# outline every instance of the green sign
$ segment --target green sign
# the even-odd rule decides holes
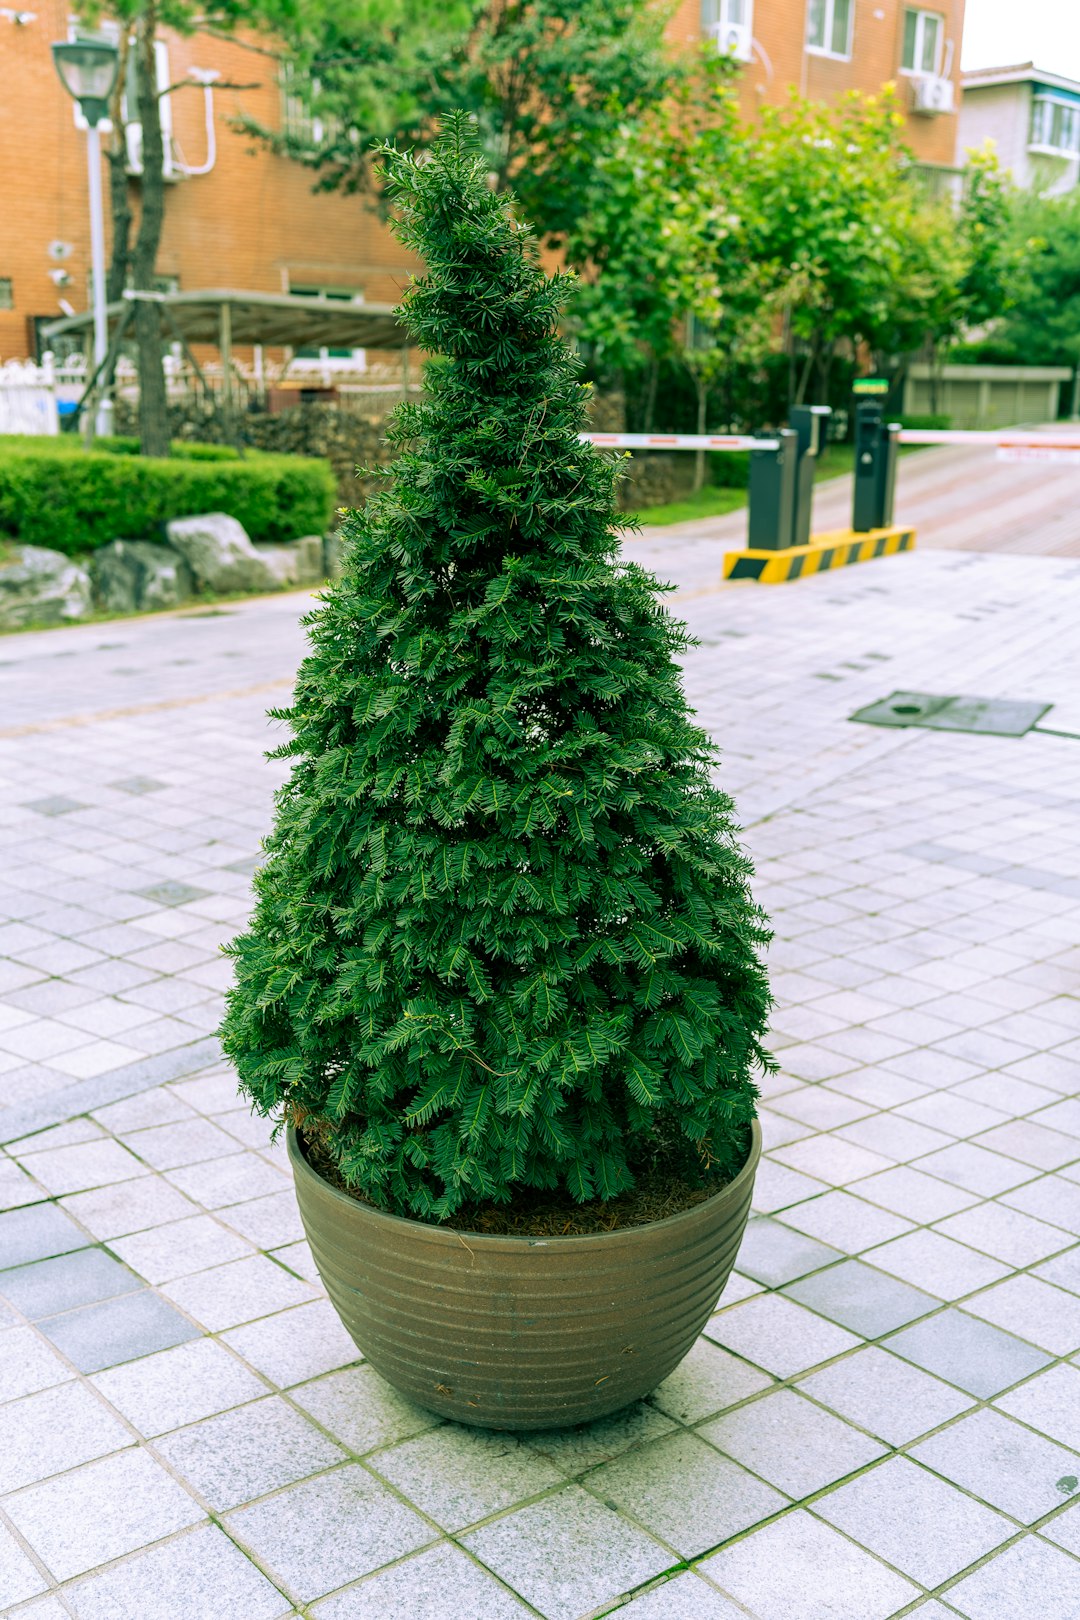
[[[877,396],[886,395],[890,389],[890,384],[888,380],[883,378],[864,377],[855,379],[852,386],[854,394],[858,396]]]

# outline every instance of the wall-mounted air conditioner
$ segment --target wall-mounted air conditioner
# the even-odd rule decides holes
[[[912,90],[913,94],[912,111],[925,117],[951,113],[955,110],[955,87],[952,78],[936,75],[923,75],[912,79]]]
[[[753,39],[750,25],[743,23],[730,23],[718,26],[716,30],[717,48],[720,53],[729,55],[738,61],[749,62],[752,58]]]

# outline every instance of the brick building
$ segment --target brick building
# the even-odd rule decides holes
[[[205,33],[167,39],[157,68],[161,85],[182,85],[162,101],[172,170],[158,270],[164,280],[187,291],[216,286],[274,292],[315,292],[372,302],[393,302],[409,269],[408,256],[358,197],[313,193],[310,171],[257,145],[234,126],[246,116],[272,128],[296,113],[283,94],[280,63],[263,41]],[[913,8],[898,0],[683,0],[671,23],[671,38],[684,42],[716,35],[742,59],[740,98],[747,118],[764,102],[781,102],[792,84],[809,97],[831,99],[852,86],[873,91],[896,79],[909,112],[909,141],[922,163],[947,166],[954,162],[963,0],[933,0],[934,9]],[[48,46],[68,32],[69,12],[62,0],[39,0],[36,12],[0,11],[0,55],[5,87],[0,112],[0,361],[34,354],[40,322],[89,305],[89,235],[85,140],[76,126],[76,109],[55,74]],[[137,130],[131,157],[137,166]]]

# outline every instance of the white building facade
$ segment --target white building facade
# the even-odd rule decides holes
[[[959,115],[957,163],[964,163],[966,151],[980,147],[989,139],[994,142],[1000,162],[1018,186],[1046,195],[1067,192],[1080,182],[1080,82],[1040,69],[1029,63],[1010,67],[964,72],[962,79],[962,98]]]

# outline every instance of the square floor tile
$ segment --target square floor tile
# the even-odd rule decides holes
[[[673,1563],[672,1553],[577,1486],[568,1486],[564,1491],[502,1518],[464,1537],[463,1545],[513,1590],[542,1613],[546,1620],[575,1620],[609,1603],[667,1569]]]
[[[942,1299],[953,1300],[1007,1276],[1009,1268],[969,1247],[931,1231],[916,1231],[865,1252],[863,1259],[868,1263]]]
[[[849,1420],[896,1447],[904,1444],[971,1407],[972,1399],[925,1372],[876,1347],[870,1346],[850,1357],[846,1357],[800,1381],[800,1389]]]
[[[768,1387],[773,1380],[702,1336],[672,1374],[659,1385],[650,1398],[654,1405],[681,1423],[693,1424],[730,1407]]]
[[[450,1601],[464,1620],[526,1620],[534,1614],[501,1584],[456,1547],[444,1543],[420,1553],[316,1605],[312,1611],[315,1620],[448,1620],[447,1605]],[[695,1620],[688,1613],[684,1620]],[[728,1620],[721,1614],[717,1620]]]
[[[116,1141],[103,1139],[19,1156],[23,1167],[54,1195],[73,1193],[130,1179],[148,1173],[147,1168]]]
[[[9,1606],[24,1601],[46,1590],[47,1583],[38,1570],[6,1528],[0,1526],[0,1605],[4,1605],[4,1612],[10,1612]],[[19,1611],[34,1620],[38,1620],[34,1610]]]
[[[454,1532],[565,1482],[564,1473],[514,1435],[446,1425],[380,1451],[369,1459],[369,1466],[391,1483],[407,1499],[446,1530]]]
[[[64,1580],[152,1543],[204,1518],[203,1511],[148,1453],[135,1447],[30,1487],[5,1499],[5,1510],[15,1526],[58,1580]]]
[[[1048,1369],[997,1399],[995,1403],[1001,1410],[1060,1443],[1080,1453],[1080,1369],[1071,1365],[1059,1365]]]
[[[1016,1533],[1014,1524],[903,1457],[895,1457],[824,1496],[813,1505],[813,1512],[922,1585],[932,1588],[961,1571]]]
[[[885,1341],[885,1347],[977,1397],[987,1399],[1047,1365],[1050,1358],[1018,1339],[959,1310],[949,1309],[934,1317],[905,1328]]]
[[[770,1157],[800,1173],[815,1177],[837,1187],[890,1168],[893,1161],[834,1135],[823,1134],[776,1150]]]
[[[39,1322],[40,1329],[81,1372],[92,1373],[200,1337],[198,1328],[149,1289],[79,1308]]]
[[[800,1173],[767,1157],[761,1157],[755,1177],[752,1206],[755,1213],[772,1213],[828,1190],[825,1182]]]
[[[125,1145],[143,1161],[157,1170],[171,1170],[210,1159],[231,1156],[235,1147],[234,1139],[207,1119],[189,1118],[181,1121],[124,1134]]]
[[[701,1564],[699,1572],[745,1607],[756,1620],[879,1620],[885,1620],[920,1596],[920,1589],[805,1512],[797,1510],[720,1551]]]
[[[948,1145],[951,1139],[948,1135],[893,1112],[884,1112],[855,1122],[842,1128],[838,1133],[846,1139],[897,1162],[903,1162]]]
[[[221,1345],[210,1339],[195,1339],[95,1375],[93,1382],[99,1390],[145,1436],[156,1436],[258,1398],[267,1392],[265,1384],[246,1366]]]
[[[167,1182],[156,1176],[147,1176],[90,1191],[71,1195],[63,1200],[63,1209],[72,1215],[100,1240],[106,1241],[199,1214],[198,1208]]]
[[[775,1287],[812,1272],[840,1258],[838,1252],[768,1217],[760,1216],[749,1220],[739,1252],[738,1261],[740,1272],[770,1287]]]
[[[1035,1172],[998,1152],[967,1142],[959,1142],[920,1159],[915,1168],[982,1197],[990,1197],[1011,1189],[1030,1179]]]
[[[1077,1492],[1080,1457],[989,1408],[964,1417],[911,1449],[912,1457],[963,1487],[981,1500],[1029,1525]]]
[[[649,1589],[615,1612],[621,1620],[746,1620],[747,1611],[737,1606],[694,1572],[685,1571]]]
[[[712,1444],[794,1498],[801,1498],[883,1455],[883,1446],[791,1390],[781,1390],[751,1403],[703,1426],[699,1432]]]
[[[148,1282],[160,1284],[251,1254],[251,1244],[208,1215],[194,1215],[189,1218],[153,1227],[149,1230],[114,1239],[110,1246],[121,1259]]]
[[[279,1397],[272,1396],[231,1409],[160,1438],[156,1448],[177,1475],[184,1479],[213,1510],[224,1512],[343,1461],[346,1453]]]
[[[1040,1527],[1040,1534],[1075,1555],[1080,1557],[1080,1500],[1073,1499],[1067,1509]]]
[[[1076,1295],[1080,1295],[1080,1245],[1074,1245],[1071,1249],[1037,1266],[1033,1271],[1035,1276]]]
[[[1080,1235],[1080,1185],[1057,1174],[1047,1174],[1002,1196],[1001,1202],[1050,1224],[1063,1228],[1074,1235]]]
[[[316,1297],[316,1290],[262,1255],[255,1255],[179,1278],[161,1287],[162,1292],[213,1333],[275,1313],[291,1305],[303,1303]]]
[[[0,1215],[0,1271],[67,1253],[87,1246],[92,1240],[54,1204],[42,1202],[21,1207]]]
[[[219,1529],[212,1526],[195,1530],[81,1581],[64,1593],[78,1620],[149,1620],[153,1616],[176,1616],[191,1620],[283,1620],[294,1613],[291,1602],[283,1597]]]
[[[67,1381],[72,1377],[71,1369],[63,1362],[31,1327],[13,1326],[0,1332],[0,1400],[9,1401]]]
[[[318,1299],[231,1330],[222,1335],[223,1341],[278,1387],[285,1388],[359,1361],[363,1358],[328,1300]]]
[[[1030,1535],[1005,1551],[947,1591],[948,1604],[971,1620],[1016,1620],[1019,1616],[1037,1611],[1038,1620],[1074,1620],[1080,1612],[1080,1563],[1038,1538]]]
[[[939,1307],[939,1300],[856,1260],[849,1260],[792,1284],[784,1290],[785,1294],[865,1338],[876,1338]]]
[[[1033,1276],[1018,1275],[963,1302],[965,1310],[1057,1355],[1068,1355],[1080,1348],[1080,1299]]]
[[[35,1262],[0,1274],[0,1294],[31,1320],[38,1320],[83,1305],[135,1291],[143,1286],[143,1281],[100,1248],[86,1248],[73,1253]]]
[[[94,1393],[78,1382],[70,1382],[6,1403],[3,1407],[3,1444],[0,1448],[0,1494],[9,1492],[134,1444],[135,1437]]]
[[[568,1476],[573,1477],[675,1430],[673,1420],[647,1402],[640,1402],[610,1417],[564,1429],[533,1432],[524,1435],[525,1443],[552,1461]]]
[[[226,1525],[231,1535],[252,1553],[265,1570],[299,1600],[307,1603],[392,1562],[436,1539],[437,1532],[358,1465],[351,1464],[286,1489],[260,1503],[229,1515]]]
[[[633,1451],[593,1472],[586,1481],[589,1490],[609,1507],[620,1510],[685,1558],[696,1557],[787,1506],[786,1498],[694,1435],[671,1435],[646,1448]]]
[[[1055,1170],[1080,1159],[1080,1138],[1025,1120],[1018,1120],[1002,1124],[984,1132],[974,1140],[978,1146],[1019,1160],[1024,1164],[1047,1170]]]
[[[334,1372],[291,1390],[291,1399],[346,1447],[357,1454],[364,1454],[376,1447],[404,1439],[434,1427],[442,1420],[402,1395],[378,1375],[370,1365],[363,1364]]]
[[[817,1238],[848,1254],[854,1254],[911,1230],[910,1222],[847,1192],[837,1190],[784,1210],[782,1217],[783,1224]]]
[[[705,1330],[708,1338],[781,1378],[787,1378],[821,1363],[860,1343],[856,1337],[782,1296],[769,1294],[756,1296],[713,1317]]]
[[[1060,1228],[1051,1226],[997,1202],[986,1202],[938,1223],[937,1230],[1012,1266],[1027,1267],[1075,1243],[1075,1237]]]
[[[969,1206],[977,1200],[977,1195],[960,1190],[933,1176],[907,1166],[899,1166],[860,1182],[858,1189],[859,1197],[920,1224],[936,1220]]]

